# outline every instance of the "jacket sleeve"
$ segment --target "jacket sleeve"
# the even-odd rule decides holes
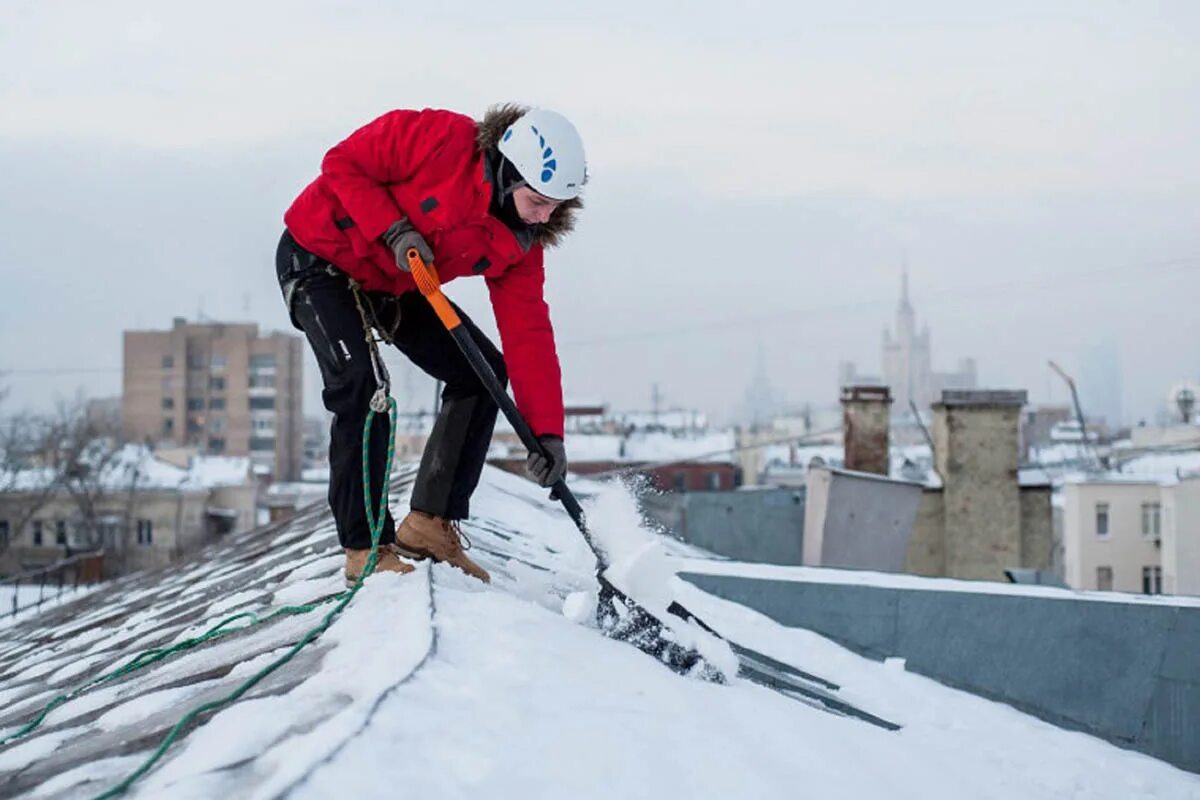
[[[432,111],[395,110],[387,113],[357,130],[327,153],[322,164],[322,173],[332,190],[367,240],[379,239],[391,224],[406,213],[397,206],[386,184],[402,182],[410,178],[427,158],[437,151],[448,130],[442,115],[448,112]]]
[[[501,340],[505,364],[511,380],[516,404],[535,434],[563,436],[564,422],[561,370],[548,308],[543,296],[544,272],[541,245],[534,245],[524,259],[498,276],[486,278]]]

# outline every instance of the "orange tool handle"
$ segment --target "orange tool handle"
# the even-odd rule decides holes
[[[420,291],[424,295],[447,330],[451,331],[463,324],[454,308],[441,290],[441,282],[432,264],[427,266],[416,248],[408,248],[406,255],[409,267]]]

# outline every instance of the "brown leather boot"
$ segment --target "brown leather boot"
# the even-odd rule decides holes
[[[430,558],[437,562],[446,562],[485,582],[490,582],[490,574],[465,554],[463,543],[465,538],[457,521],[436,517],[417,511],[411,511],[401,523],[396,532],[396,546],[402,554],[416,558]]]
[[[406,574],[415,570],[414,566],[400,559],[398,550],[394,544],[387,544],[378,546],[377,562],[372,574],[383,572],[392,572],[400,574]],[[364,570],[370,554],[370,549],[351,549],[344,549],[346,557],[344,574],[347,587],[352,586],[358,579]]]

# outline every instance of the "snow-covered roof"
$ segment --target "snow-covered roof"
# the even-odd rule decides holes
[[[251,473],[251,463],[249,457],[205,455],[198,455],[191,458],[184,486],[208,488],[246,484]]]
[[[104,463],[98,484],[109,491],[124,491],[133,486],[140,490],[175,489],[194,491],[247,484],[250,480],[251,464],[249,457],[198,455],[191,457],[188,468],[182,468],[155,457],[151,449],[142,445],[126,444]],[[30,468],[18,472],[0,482],[16,491],[36,491],[46,488],[55,478],[55,472],[49,468]]]
[[[1168,451],[1143,453],[1120,461],[1117,468],[1100,471],[1078,469],[1058,475],[1058,481],[1067,484],[1149,484],[1170,485],[1182,478],[1200,475],[1200,450],[1188,450],[1176,452]]]
[[[1047,467],[1084,462],[1094,459],[1095,449],[1094,445],[1077,442],[1059,442],[1050,444],[1031,447],[1029,460],[1032,463]]]
[[[651,464],[676,461],[695,461],[711,463],[728,463],[735,459],[735,434],[731,431],[714,431],[690,434],[678,434],[656,431],[636,431],[628,435],[567,433],[565,441],[568,457],[573,463],[588,462],[644,463]]]
[[[1200,472],[1200,449],[1176,452],[1156,452],[1146,453],[1121,462],[1119,469],[1120,474],[1171,480],[1186,475]]]
[[[315,641],[233,704],[199,718],[129,794],[136,798],[282,797],[573,798],[596,800],[618,797],[794,797],[798,786],[813,797],[1058,798],[1068,794],[1088,798],[1185,797],[1197,787],[1194,776],[1145,756],[1066,730],[908,672],[897,659],[877,664],[810,632],[785,627],[666,575],[670,587],[710,624],[771,658],[836,681],[843,698],[904,725],[899,734],[829,713],[740,678],[725,686],[679,676],[627,644],[611,640],[563,615],[571,593],[592,585],[590,554],[564,513],[528,481],[488,468],[465,527],[494,582],[484,587],[450,568],[421,566],[409,576],[375,575]],[[86,600],[9,629],[0,649],[0,738],[31,719],[51,698],[125,662],[142,649],[187,641],[234,612],[258,617],[341,591],[342,558],[327,511],[315,507],[286,524],[235,536],[168,571],[121,580]],[[185,712],[230,692],[286,652],[328,613],[328,604],[310,612],[276,616],[97,686],[54,708],[36,731],[0,751],[2,792],[58,798],[95,797],[138,768]],[[631,501],[594,487],[588,514],[611,547],[658,545],[633,522]],[[405,468],[394,483],[393,515],[405,508],[414,470]],[[718,569],[723,562],[688,562],[688,569]]]

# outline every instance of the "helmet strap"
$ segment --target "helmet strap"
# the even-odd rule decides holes
[[[496,171],[499,196],[505,200],[518,189],[527,185],[527,181],[523,178],[512,164],[503,154],[499,154],[499,160]]]

